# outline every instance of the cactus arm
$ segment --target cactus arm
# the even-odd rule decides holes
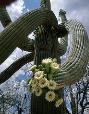
[[[15,22],[10,24],[10,25],[6,27],[4,31],[0,34],[0,63],[2,63],[11,53],[15,48],[21,46],[23,43],[28,34],[29,34],[38,26],[42,24],[47,22],[47,23],[51,24],[56,27],[58,26],[57,20],[53,12],[48,10],[44,8],[42,9],[40,9],[33,11],[30,12],[25,14],[25,15],[21,17],[16,21]]]
[[[86,32],[84,28],[81,23],[80,23],[76,21],[68,21],[67,24],[66,24],[69,29],[69,31],[72,36],[71,39],[72,37],[72,49],[68,58],[65,62],[61,67],[61,69],[57,76],[54,77],[54,80],[58,82],[63,82],[64,84],[64,82],[69,85],[70,84],[71,84],[79,80],[81,76],[82,77],[83,76],[86,70],[86,66],[88,62],[89,58],[89,40]]]
[[[0,5],[0,20],[3,26],[4,27],[5,27],[11,23],[11,19],[5,7],[1,7]]]
[[[58,53],[59,58],[61,56],[65,54],[67,50],[67,46],[68,46],[68,32],[66,26],[62,25],[59,26],[59,29],[58,32],[61,32],[63,35],[59,35],[59,37],[58,37],[58,46],[57,46],[57,53]],[[60,28],[62,28],[62,30]],[[61,27],[62,26],[62,27]],[[61,31],[60,30],[61,30]],[[61,37],[60,37],[61,36]]]
[[[33,53],[29,53],[31,54],[28,54],[17,60],[13,63],[7,68],[2,72],[0,74],[0,84],[4,82],[10,78],[14,73],[24,65],[29,62],[33,61],[34,57]]]
[[[8,13],[5,7],[0,7],[0,19],[3,26],[4,27],[8,26],[11,22],[12,22]],[[19,47],[23,50],[28,51],[30,51],[28,52],[33,51],[33,47],[34,47],[33,43],[31,39],[26,38],[23,43],[21,47]]]
[[[65,36],[61,38],[59,36],[58,45],[58,55],[61,56],[65,54],[67,50],[68,42],[68,34],[65,35]],[[67,23],[66,12],[64,10],[60,9],[59,14],[60,19],[61,18],[62,25],[66,26],[65,25],[66,21]],[[65,28],[66,28],[66,27],[65,26]]]

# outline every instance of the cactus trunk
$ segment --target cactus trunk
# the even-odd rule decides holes
[[[35,53],[36,51],[35,56],[35,64],[38,65],[41,63],[42,59],[51,57],[52,58],[57,58],[57,47],[56,49],[57,45],[56,45],[58,41],[58,40],[56,36],[51,27],[52,26],[47,26],[48,25],[44,26],[40,26],[36,29],[35,34],[35,50],[36,48]],[[44,93],[42,96],[38,97],[37,97],[34,95],[31,96],[31,114],[64,114],[63,107],[64,109],[63,105],[59,108],[58,109],[56,108],[55,107],[54,103],[49,103],[49,102],[45,100],[45,98]],[[59,91],[58,92],[61,98],[62,97],[63,99],[63,89]]]

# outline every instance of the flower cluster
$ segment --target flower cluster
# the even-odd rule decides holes
[[[50,102],[54,102],[56,107],[58,107],[63,103],[63,99],[58,96],[57,92],[59,89],[64,87],[64,84],[60,84],[56,83],[53,79],[54,75],[57,74],[60,69],[60,65],[58,63],[57,65],[57,60],[55,59],[50,58],[46,59],[43,59],[41,65],[35,66],[37,65],[35,65],[30,68],[30,72],[31,71],[33,72],[33,76],[29,81],[29,86],[31,93],[35,94],[37,96],[41,96],[43,94],[45,95],[45,99]]]

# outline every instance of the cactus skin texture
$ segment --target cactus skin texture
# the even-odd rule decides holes
[[[6,7],[2,6],[4,7],[0,7],[0,20],[3,26],[4,27],[5,27],[11,23],[11,20],[9,15],[6,9]]]
[[[68,58],[65,62],[61,67],[61,69],[57,77],[56,75],[54,78],[54,80],[58,82],[62,82],[68,85],[72,84],[77,81],[83,76],[86,71],[86,66],[88,62],[89,58],[89,41],[88,36],[85,30],[85,29],[81,23],[76,21],[77,20],[70,20],[65,23],[66,27],[71,35],[72,42],[71,45],[72,43],[70,54]]]

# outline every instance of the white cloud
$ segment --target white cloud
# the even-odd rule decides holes
[[[29,37],[27,38],[34,39],[34,33],[33,32],[27,36]]]
[[[76,19],[80,21],[86,29],[88,33],[89,36],[89,23],[88,25],[89,21],[89,15],[87,15],[89,10],[88,8],[82,8],[84,9],[80,9],[77,11],[76,9],[74,10],[69,14],[68,13],[68,17],[69,19],[73,18],[71,19]]]
[[[29,53],[25,51],[24,51],[19,48],[16,48],[12,53],[0,66],[0,72],[4,71],[4,70],[10,66],[13,62],[27,54]]]
[[[3,31],[4,28],[3,27],[0,21],[0,32]]]
[[[25,7],[24,2],[24,0],[17,0],[16,2],[7,7],[7,10],[12,20],[16,20],[20,15],[21,17],[21,13],[22,14]]]
[[[79,22],[83,22],[82,23],[85,27],[89,35],[89,26],[88,22],[89,24],[88,20],[89,22],[89,17],[88,13],[89,9],[89,1],[87,0],[86,1],[86,2],[83,0],[50,0],[51,2],[51,7],[57,18],[60,18],[58,16],[60,8],[61,9],[65,9],[63,10],[67,11],[67,19],[75,19],[81,21]]]
[[[1,72],[11,65],[13,62],[19,58],[19,55],[21,58],[22,54],[22,50],[21,50],[18,48],[16,48],[16,50],[3,62],[0,66],[0,72]]]
[[[51,2],[51,7],[57,18],[58,18],[59,11],[60,9],[64,9],[65,7],[65,1],[63,0],[50,0]]]

